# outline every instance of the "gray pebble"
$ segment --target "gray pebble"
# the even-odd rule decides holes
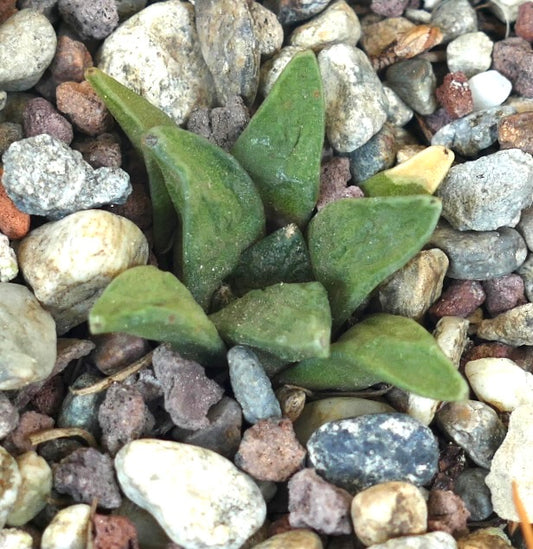
[[[408,123],[412,118],[414,114],[412,109],[406,105],[404,101],[399,97],[397,93],[388,86],[384,84],[383,88],[388,102],[387,113],[388,121],[396,126],[401,127]]]
[[[474,231],[457,231],[444,222],[441,222],[431,237],[430,244],[443,250],[450,261],[450,265],[446,275],[451,278],[471,280],[487,280],[508,274],[516,270],[526,260],[527,250],[524,240],[516,230],[504,227],[495,231],[478,232]]]
[[[520,233],[523,237],[530,251],[533,251],[533,207],[529,207],[522,210],[520,220],[516,228]]]
[[[338,152],[350,152],[365,144],[380,130],[387,118],[387,101],[382,85],[365,53],[360,49],[343,44],[337,44],[324,49],[318,54],[318,59],[323,85],[326,108],[326,132],[330,143]]]
[[[71,213],[112,203],[123,204],[131,192],[129,176],[125,171],[115,168],[100,168],[95,170],[83,160],[81,153],[74,151],[61,141],[47,134],[42,134],[13,143],[3,155],[4,169],[3,183],[7,193],[20,211],[36,215],[40,215],[55,219],[63,217]]]
[[[491,231],[504,226],[515,226],[519,220],[521,210],[531,205],[533,193],[533,156],[518,149],[509,149],[484,156],[476,160],[462,163],[451,168],[437,191],[437,195],[442,199],[442,216],[457,230]]]
[[[437,102],[435,97],[436,83],[436,78],[431,63],[425,59],[411,59],[396,63],[389,67],[386,72],[386,83],[409,107],[419,114],[424,115],[432,114],[437,109]]]
[[[283,43],[284,35],[283,28],[274,13],[258,2],[253,1],[249,4],[249,8],[253,24],[255,37],[258,43],[257,46],[262,56],[269,57],[281,49]]]
[[[23,9],[16,13],[0,26],[0,89],[6,91],[21,91],[29,89],[37,83],[52,60],[55,54],[57,41],[55,30],[45,16],[35,10]]]
[[[331,0],[272,0],[271,2],[277,9],[278,18],[283,25],[300,21],[307,19],[320,12],[328,5]]]
[[[466,507],[470,513],[470,520],[475,521],[481,521],[486,519],[492,514],[493,510],[490,491],[485,482],[485,478],[488,474],[488,470],[478,467],[466,469],[456,478],[454,486],[454,492],[461,497]]]
[[[17,427],[19,420],[19,415],[18,411],[6,395],[2,392],[0,392],[0,439],[4,439],[7,435]]]
[[[443,127],[431,138],[431,145],[443,145],[464,156],[474,156],[484,149],[488,148],[498,140],[498,125],[501,119],[516,112],[515,107],[505,106],[478,111],[453,121]]]
[[[407,415],[398,413],[385,414],[379,413],[326,423],[313,433],[307,444],[310,463],[326,480],[351,492],[359,491],[379,483],[394,480],[403,480],[418,485],[427,484],[436,472],[439,452],[437,442],[430,429]]]
[[[255,353],[251,349],[241,346],[236,346],[229,350],[227,356],[229,367],[230,382],[236,399],[242,407],[244,417],[248,422],[253,424],[262,419],[267,419],[273,417],[281,417],[281,408],[272,388],[271,383]]]
[[[17,3],[17,7],[20,9],[31,9],[37,11],[47,17],[52,24],[57,20],[58,15],[57,10],[57,4],[58,0],[19,0]]]
[[[431,15],[430,24],[439,27],[444,35],[442,43],[444,44],[463,34],[471,32],[476,32],[478,27],[476,12],[468,0],[444,0],[437,4],[433,10]]]
[[[119,20],[118,12],[115,0],[92,0],[88,2],[85,0],[58,0],[58,7],[63,20],[73,27],[82,39],[95,39],[100,40],[106,38],[118,24]]]
[[[468,456],[479,466],[488,469],[494,454],[502,442],[506,433],[506,429],[495,411],[485,403],[475,400],[468,400],[463,402],[446,403],[436,414],[436,419],[439,426],[450,439],[465,450]]]

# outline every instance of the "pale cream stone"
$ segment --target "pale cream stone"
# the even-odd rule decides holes
[[[14,251],[10,246],[8,237],[0,233],[0,282],[8,282],[14,279],[18,274],[18,266],[16,256]]]
[[[34,546],[32,536],[28,532],[15,528],[5,528],[0,531],[0,547],[3,549],[33,549]]]
[[[315,533],[309,530],[294,530],[275,535],[264,541],[254,546],[253,549],[323,549],[323,545],[319,536]]]
[[[90,517],[91,509],[89,505],[83,504],[77,504],[64,508],[58,512],[43,532],[41,543],[41,549],[86,549],[87,545],[87,527]]]
[[[458,368],[460,364],[460,360],[468,340],[468,335],[469,321],[463,318],[452,316],[445,316],[439,320],[433,332],[434,337],[441,349],[451,362]]]
[[[21,483],[21,476],[16,461],[4,448],[0,446],[0,484],[1,488],[0,493],[0,529],[4,527],[8,516],[17,498],[18,491]]]

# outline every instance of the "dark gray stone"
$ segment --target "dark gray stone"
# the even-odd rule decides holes
[[[526,260],[527,250],[524,240],[516,230],[505,227],[495,231],[478,232],[474,231],[458,231],[449,226],[446,222],[441,222],[431,237],[429,244],[442,249],[450,260],[450,265],[446,275],[451,278],[474,280],[487,280],[508,274],[516,270]]]
[[[118,26],[119,18],[117,7],[115,0],[92,0],[88,2],[85,0],[58,0],[58,8],[63,20],[73,27],[80,36],[84,39],[94,39],[101,40],[108,36]]]
[[[481,521],[486,519],[492,514],[493,510],[490,491],[485,482],[485,478],[488,474],[488,470],[476,467],[467,469],[460,474],[455,481],[454,492],[461,497],[466,507],[470,513],[470,520],[475,521]]]
[[[266,0],[265,5],[277,13],[279,21],[284,25],[307,19],[321,12],[330,2],[330,0]]]
[[[377,484],[394,480],[411,482],[417,485],[426,485],[436,473],[439,453],[437,441],[429,428],[407,415],[398,413],[374,414],[329,422],[323,425],[313,433],[307,444],[310,462],[320,475],[330,482],[353,493]]]
[[[447,43],[457,37],[466,33],[477,31],[478,28],[476,12],[468,0],[444,0],[436,5],[431,14],[430,24],[439,27],[443,33],[443,44]]]
[[[495,411],[488,405],[480,401],[468,400],[463,402],[446,403],[436,414],[436,419],[439,426],[450,439],[465,450],[468,456],[479,466],[489,469],[494,454],[504,440],[506,429]]]

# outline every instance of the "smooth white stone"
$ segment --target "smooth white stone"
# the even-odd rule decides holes
[[[21,481],[21,477],[16,460],[0,445],[0,484],[1,488],[0,493],[0,529],[4,527],[9,513],[16,500]]]
[[[512,88],[512,84],[509,80],[496,70],[490,70],[477,74],[471,77],[468,82],[472,95],[474,111],[477,111],[501,105],[510,95]]]
[[[18,265],[15,252],[10,246],[8,237],[0,233],[0,282],[8,282],[14,279],[18,274]]]
[[[16,528],[5,528],[0,531],[0,547],[3,549],[33,549],[34,545],[32,536],[27,532]]]
[[[86,549],[87,545],[87,526],[90,519],[91,507],[85,504],[77,504],[65,508],[58,512],[46,528],[43,533],[41,541],[41,549]]]
[[[202,549],[209,547],[220,549],[239,549],[248,537],[260,528],[266,516],[266,505],[259,489],[252,479],[240,471],[228,460],[215,452],[195,446],[169,441],[150,439],[139,439],[126,444],[115,456],[115,466],[118,479],[123,491],[129,499],[152,514],[174,542],[189,549]]]
[[[479,399],[495,407],[500,411],[509,412],[524,404],[533,404],[533,375],[519,367],[515,362],[506,358],[495,358],[489,357],[468,362],[465,366],[465,373],[474,392]]]

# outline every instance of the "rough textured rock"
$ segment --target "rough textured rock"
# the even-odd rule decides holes
[[[510,115],[505,117],[499,121],[498,128],[498,140],[501,149],[518,148],[525,152],[533,155],[533,133],[531,129],[533,126],[533,111],[529,111]]]
[[[517,274],[513,273],[511,274],[483,282],[483,288],[485,292],[486,298],[484,305],[491,316],[495,316],[499,314],[507,311],[517,306],[525,304],[527,300],[524,294],[525,287],[523,279]]]
[[[477,335],[481,338],[489,340],[493,340],[515,346],[526,345],[533,345],[533,335],[530,328],[533,318],[533,303],[528,303],[514,308],[503,313],[492,319],[484,319],[478,329]]]
[[[132,223],[126,219],[102,210],[87,210],[70,215],[58,221],[45,224],[34,230],[22,241],[18,250],[19,266],[26,280],[35,292],[37,298],[55,319],[58,333],[63,334],[72,327],[86,320],[88,312],[103,290],[113,278],[128,268],[146,263],[148,258],[148,243],[142,232]]]
[[[94,549],[113,549],[117,548],[139,549],[135,525],[128,519],[122,516],[118,516],[95,514],[92,520],[94,534],[93,541]]]
[[[479,282],[471,280],[458,280],[452,282],[441,296],[439,300],[428,310],[433,318],[441,318],[447,316],[455,316],[465,318],[469,316],[480,306],[485,302],[485,293],[482,286]]]
[[[284,38],[284,32],[282,26],[274,13],[258,2],[254,1],[248,4],[254,29],[254,34],[257,41],[257,46],[262,56],[269,57],[281,49]]]
[[[83,0],[58,0],[58,8],[61,15],[65,22],[72,26],[80,36],[85,39],[96,39],[100,40],[108,36],[118,24],[119,18],[116,2],[113,0],[94,0],[90,2],[86,2]]]
[[[24,237],[28,232],[30,228],[30,218],[29,214],[20,211],[6,193],[5,189],[1,183],[0,185],[0,230],[7,238],[14,240],[18,240]],[[3,174],[3,169],[0,168],[0,180]],[[20,135],[20,139],[22,139],[22,135]]]
[[[454,119],[460,118],[472,112],[473,108],[473,104],[471,92],[468,83],[468,79],[464,72],[451,72],[445,75],[443,82],[436,90],[436,97],[445,110],[448,115]]]
[[[234,467],[229,461],[215,453],[198,447],[160,440],[144,439],[129,443],[120,450],[115,459],[115,466],[120,484],[127,497],[152,514],[175,543],[194,549],[210,546],[220,546],[229,549],[238,549],[250,535],[259,529],[265,518],[266,510],[264,501],[259,489],[252,480]]]
[[[84,43],[66,34],[60,34],[57,39],[57,45],[56,52],[49,69],[54,81],[59,83],[68,81],[81,82],[84,78],[84,74],[85,70],[93,65],[92,57]]]
[[[330,202],[343,198],[354,197],[363,197],[363,191],[358,187],[354,185],[346,186],[351,177],[350,170],[350,160],[345,157],[335,156],[321,164],[320,185],[319,195],[317,203],[317,210],[321,209]]]
[[[16,429],[12,431],[4,443],[7,448],[15,455],[31,451],[36,449],[29,439],[29,435],[33,434],[40,431],[51,429],[54,427],[54,419],[46,415],[31,410],[22,413]]]
[[[44,98],[39,97],[29,100],[23,112],[23,125],[25,138],[45,133],[51,135],[69,145],[73,138],[73,133],[72,126],[65,117],[59,114],[52,104]]]
[[[430,492],[427,504],[428,517],[427,524],[428,531],[443,531],[455,536],[468,533],[467,522],[470,515],[463,502],[459,496],[450,491],[437,489]]]

